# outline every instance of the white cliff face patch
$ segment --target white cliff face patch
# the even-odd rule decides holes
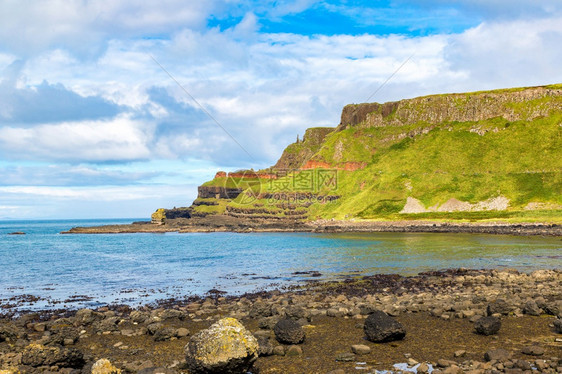
[[[399,213],[405,214],[435,212],[458,212],[495,210],[498,211],[506,210],[509,206],[509,199],[503,196],[497,196],[499,197],[492,198],[472,204],[473,203],[466,202],[453,198],[449,199],[443,204],[439,206],[437,204],[426,209],[424,205],[420,200],[412,197],[408,197],[405,206]]]

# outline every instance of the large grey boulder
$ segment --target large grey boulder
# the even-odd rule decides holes
[[[225,318],[220,320],[208,328],[191,337],[190,342],[185,346],[186,360],[190,373],[197,374],[223,373],[230,374],[246,373],[251,367],[258,357],[259,347],[257,340],[239,321],[233,318]]]
[[[365,320],[364,329],[367,339],[373,342],[387,342],[404,339],[406,331],[402,324],[392,318],[382,311],[378,310],[367,316],[369,317]]]

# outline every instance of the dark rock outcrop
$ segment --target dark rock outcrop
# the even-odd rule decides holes
[[[501,327],[501,322],[499,318],[491,316],[486,316],[488,317],[483,317],[477,320],[474,325],[476,332],[481,335],[487,335],[485,336],[496,334],[498,333]]]
[[[406,331],[402,324],[392,318],[382,311],[378,310],[367,316],[369,317],[365,320],[364,329],[367,339],[373,342],[387,342],[404,339]]]
[[[288,344],[299,344],[303,342],[305,338],[305,333],[301,326],[295,321],[291,319],[282,319],[275,325],[274,330],[275,335],[277,340],[281,343]]]

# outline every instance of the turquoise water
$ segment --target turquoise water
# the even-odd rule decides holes
[[[0,221],[0,304],[11,304],[20,309],[94,306],[113,302],[126,303],[134,306],[165,298],[203,295],[212,289],[238,294],[288,285],[304,279],[334,279],[361,274],[392,273],[411,275],[424,271],[463,267],[470,268],[516,268],[523,271],[545,268],[562,268],[562,238],[526,237],[470,234],[396,233],[310,234],[306,233],[226,233],[82,235],[62,235],[58,233],[72,227],[133,222],[130,220],[92,220],[88,221]],[[315,277],[295,272],[319,272],[323,276]],[[15,231],[24,231],[26,235],[6,235]],[[32,295],[41,299],[33,301],[31,297],[21,295]]]

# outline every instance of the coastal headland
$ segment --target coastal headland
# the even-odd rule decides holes
[[[252,355],[250,373],[324,374],[369,373],[381,370],[445,373],[560,373],[562,366],[562,274],[559,270],[541,270],[526,274],[511,270],[456,270],[422,273],[416,276],[374,275],[337,282],[312,282],[289,290],[263,292],[232,297],[211,289],[206,296],[161,301],[160,304],[133,309],[125,305],[111,305],[96,309],[64,310],[29,313],[0,319],[0,366],[3,373],[200,373],[191,366],[193,358],[187,348],[200,343],[206,329],[227,317],[239,321],[252,336],[246,338],[257,342],[256,350],[246,353]],[[372,341],[373,315],[387,318],[405,334],[381,341]],[[281,326],[290,326],[292,335],[282,331]],[[287,342],[291,335],[299,337],[293,342]],[[235,360],[220,354],[220,360]]]
[[[318,232],[360,231],[463,232],[529,235],[561,235],[562,221],[562,84],[455,94],[434,95],[381,104],[377,103],[350,104],[343,108],[339,125],[335,127],[314,127],[307,130],[302,138],[286,147],[278,161],[270,168],[260,170],[218,171],[214,178],[198,187],[198,196],[190,206],[158,209],[152,214],[151,223],[137,223],[132,225],[73,229],[68,233],[244,231],[295,231]]]

